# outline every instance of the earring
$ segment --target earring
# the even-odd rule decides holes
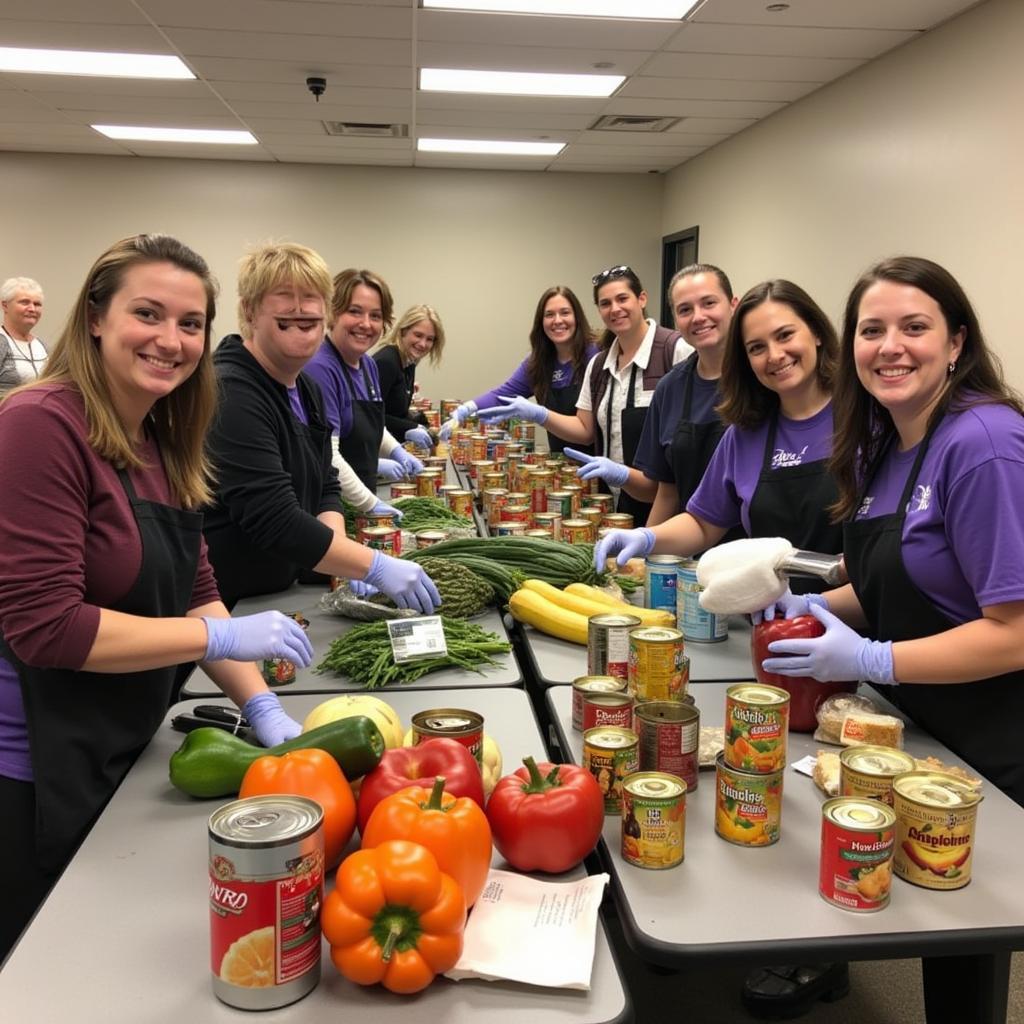
[[[948,364],[948,375],[951,376],[955,373],[957,366],[956,362],[954,360]]]

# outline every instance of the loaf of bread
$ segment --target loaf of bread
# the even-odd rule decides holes
[[[829,798],[839,795],[841,766],[839,754],[828,751],[818,751],[815,765],[813,770],[812,779]]]
[[[850,746],[867,744],[893,747],[902,749],[904,724],[902,720],[893,716],[855,711],[846,715],[843,720],[839,738],[841,745]]]
[[[869,698],[858,694],[840,693],[826,698],[817,709],[818,728],[814,734],[814,739],[828,743],[839,744],[843,721],[850,712],[877,713],[881,710],[878,704]]]

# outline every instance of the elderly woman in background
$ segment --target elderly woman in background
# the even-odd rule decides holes
[[[36,379],[46,363],[47,351],[41,340],[33,333],[42,315],[43,295],[41,287],[35,280],[25,277],[11,277],[0,286],[0,306],[4,312],[0,330],[0,393],[4,393],[13,386]]]
[[[430,305],[418,304],[409,308],[392,327],[373,356],[379,372],[381,393],[384,404],[386,429],[396,437],[400,436],[425,448],[432,448],[432,439],[425,429],[426,421],[422,414],[413,415],[409,409],[416,389],[415,378],[417,364],[426,357],[435,367],[440,361],[445,342],[445,333],[439,314]]]

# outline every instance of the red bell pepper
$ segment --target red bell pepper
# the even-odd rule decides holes
[[[807,677],[787,677],[766,671],[762,667],[763,660],[775,656],[768,649],[769,643],[780,640],[811,638],[825,634],[825,627],[818,619],[811,615],[802,615],[791,619],[779,618],[760,622],[753,627],[751,641],[753,666],[758,681],[767,685],[798,685],[802,680],[814,681]]]
[[[468,797],[483,808],[485,803],[480,765],[467,747],[453,739],[435,738],[411,747],[386,750],[378,766],[364,777],[358,800],[358,826],[362,835],[373,810],[382,799],[406,787],[420,785],[432,786],[436,776],[444,776],[446,793],[456,797]]]
[[[575,765],[535,764],[533,757],[526,757],[522,768],[500,780],[490,798],[487,813],[495,846],[512,866],[521,871],[564,872],[578,864],[595,846],[601,834],[604,821],[604,799],[592,772]]]

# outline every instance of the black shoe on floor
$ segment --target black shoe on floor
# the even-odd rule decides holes
[[[847,995],[850,989],[848,964],[840,963],[759,968],[746,977],[742,990],[742,1000],[748,1011],[759,1019],[772,1020],[785,1020],[797,1018],[808,1012],[817,1001],[834,1002]]]

